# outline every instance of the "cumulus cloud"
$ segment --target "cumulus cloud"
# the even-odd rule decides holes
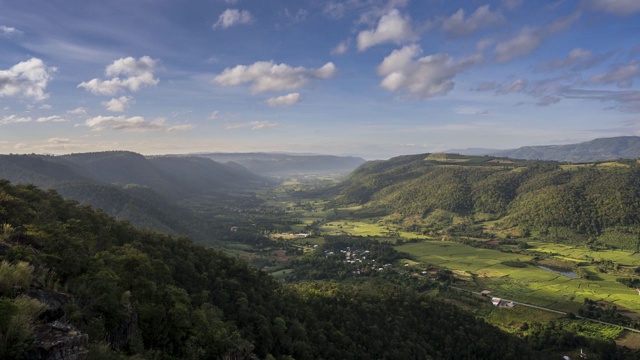
[[[156,86],[160,80],[154,77],[155,68],[157,61],[148,56],[144,56],[136,60],[132,57],[122,58],[115,61],[106,68],[105,75],[114,77],[109,80],[103,80],[95,78],[87,82],[83,82],[77,85],[95,94],[108,95],[114,95],[128,90],[134,92],[145,86]]]
[[[252,22],[253,18],[249,11],[245,10],[231,9],[226,9],[219,17],[217,22],[213,24],[213,28],[221,28],[225,29],[235,25],[242,24],[248,24]]]
[[[252,121],[250,122],[235,124],[231,124],[226,126],[225,129],[230,130],[230,129],[249,128],[252,130],[259,130],[271,128],[278,126],[280,125],[277,123],[266,121]]]
[[[4,125],[16,123],[24,123],[31,122],[33,118],[29,117],[22,117],[15,115],[7,115],[9,116],[5,116],[0,120],[0,124]]]
[[[21,62],[13,66],[8,70],[0,70],[0,97],[9,96],[20,95],[33,98],[37,100],[47,99],[49,95],[45,93],[46,86],[52,78],[52,74],[58,70],[52,67],[47,67],[45,63],[40,59],[36,58],[32,58],[26,61]]]
[[[170,126],[166,124],[164,118],[160,118],[152,120],[147,120],[143,117],[139,116],[130,117],[122,116],[98,116],[85,120],[84,125],[94,131],[117,130],[135,132],[162,131],[172,132],[175,131],[182,131],[191,129],[192,125],[184,125]]]
[[[272,61],[268,62],[257,62],[251,65],[238,65],[232,68],[227,68],[221,73],[214,78],[214,82],[223,86],[234,86],[246,84],[251,84],[251,90],[256,93],[273,91],[292,90],[302,87],[313,79],[327,79],[333,76],[337,70],[335,66],[331,61],[321,67],[316,69],[310,69],[302,67],[295,67],[285,64],[276,64]]]
[[[393,9],[381,17],[376,28],[377,29],[363,31],[358,34],[357,39],[357,46],[359,51],[363,51],[370,47],[380,44],[387,43],[393,43],[399,45],[416,39],[417,37],[412,27],[411,20],[408,16],[402,16],[398,9]]]
[[[117,112],[123,112],[134,102],[133,97],[129,96],[122,96],[118,98],[113,98],[109,101],[105,102],[102,102],[102,105],[106,107],[108,111]]]
[[[302,99],[299,93],[291,93],[289,94],[273,98],[266,100],[266,104],[273,107],[286,107],[291,106],[297,103]]]
[[[516,58],[528,55],[537,49],[543,42],[545,38],[556,33],[563,31],[579,18],[581,14],[576,12],[555,21],[547,26],[537,28],[525,27],[517,34],[508,40],[498,43],[495,48],[495,60],[500,63],[508,62]]]
[[[19,30],[13,27],[3,26],[5,25],[0,25],[0,36],[10,36],[22,34],[23,33]]]
[[[584,3],[591,9],[597,11],[602,11],[610,13],[615,15],[622,16],[627,16],[636,13],[640,12],[640,3],[636,0],[584,0]]]
[[[640,72],[639,61],[635,60],[625,65],[621,64],[613,67],[608,71],[604,73],[594,75],[589,78],[589,83],[596,84],[610,84],[615,83],[620,88],[628,88],[632,86],[634,78],[640,77]]]
[[[381,87],[394,92],[402,91],[419,98],[428,98],[434,96],[447,94],[454,86],[453,78],[459,73],[481,60],[479,55],[470,57],[457,61],[445,52],[418,58],[422,51],[420,47],[414,44],[395,50],[382,61],[377,70],[379,76],[383,77]]]
[[[503,15],[498,11],[492,12],[489,5],[483,5],[465,19],[465,12],[462,8],[450,17],[444,20],[442,24],[442,30],[450,35],[459,36],[463,36],[470,35],[484,28],[500,24],[505,22]]]

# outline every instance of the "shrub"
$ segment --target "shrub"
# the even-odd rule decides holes
[[[24,289],[28,288],[31,282],[31,278],[34,269],[29,263],[20,261],[14,264],[12,264],[6,261],[2,261],[0,264],[0,295],[8,296],[14,293],[16,289]]]

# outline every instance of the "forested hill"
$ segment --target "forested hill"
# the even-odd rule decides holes
[[[187,235],[202,241],[208,241],[207,233],[211,233],[211,229],[203,227],[204,222],[194,213],[180,204],[194,198],[200,199],[206,197],[215,203],[207,205],[212,208],[231,192],[246,191],[264,186],[269,180],[254,174],[237,164],[221,164],[208,159],[196,157],[146,157],[136,153],[121,151],[111,151],[57,156],[35,155],[0,155],[0,179],[6,179],[15,184],[31,184],[58,191],[67,198],[102,209],[108,213],[131,222],[136,225],[176,235]]]
[[[470,155],[487,154],[493,156],[507,157],[517,159],[544,160],[549,160],[578,163],[622,159],[636,159],[640,158],[640,137],[636,136],[620,136],[622,137],[600,138],[590,141],[574,144],[561,145],[531,146],[521,147],[516,149],[506,150],[473,149],[450,151]]]
[[[221,163],[234,162],[240,164],[255,173],[265,176],[272,176],[281,177],[299,175],[315,175],[331,173],[334,174],[347,174],[366,161],[361,158],[348,156],[314,155],[287,154],[271,153],[203,153],[195,155],[196,156],[207,158]]]
[[[394,158],[387,161],[368,162],[357,169],[338,187],[339,194],[334,200],[335,204],[362,204],[365,208],[394,216],[414,230],[428,232],[475,233],[482,232],[482,223],[489,220],[499,220],[490,226],[499,227],[526,236],[532,232],[541,236],[553,235],[566,240],[593,241],[636,250],[640,240],[637,235],[640,230],[640,164],[635,160],[576,165],[563,165],[551,162],[528,161],[489,157],[478,157],[449,154],[421,154]]]
[[[534,359],[529,347],[520,339],[500,331],[451,304],[437,301],[404,288],[386,284],[342,285],[331,283],[310,283],[293,287],[279,285],[266,274],[251,267],[243,261],[195,244],[185,238],[175,239],[165,235],[138,230],[105,214],[63,199],[57,194],[40,190],[31,185],[13,186],[6,181],[0,181],[0,340],[0,359],[48,358],[103,359],[400,359]]]

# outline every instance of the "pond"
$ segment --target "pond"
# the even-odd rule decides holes
[[[579,277],[576,273],[572,271],[568,271],[565,269],[556,269],[549,267],[545,266],[537,265],[537,267],[546,271],[552,272],[558,274],[571,278],[577,278]]]

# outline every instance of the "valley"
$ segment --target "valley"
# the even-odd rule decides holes
[[[250,327],[247,318],[286,318],[291,332],[302,319],[282,309],[305,309],[321,299],[337,299],[335,294],[358,293],[362,302],[373,301],[369,292],[387,294],[386,302],[400,293],[405,300],[417,296],[430,307],[445,306],[496,327],[517,347],[522,338],[537,359],[587,350],[592,358],[635,356],[640,349],[640,267],[639,162],[629,160],[574,164],[452,154],[419,154],[363,163],[347,176],[331,172],[303,173],[285,179],[256,175],[239,165],[195,157],[143,157],[134,153],[112,152],[57,158],[34,156],[0,158],[4,175],[17,181],[37,183],[52,189],[71,189],[78,197],[78,179],[89,189],[81,200],[98,207],[98,216],[111,214],[130,220],[93,236],[86,227],[74,243],[62,245],[78,209],[89,209],[76,202],[46,206],[54,192],[39,193],[33,185],[21,185],[15,189],[4,183],[2,258],[53,265],[59,284],[53,289],[71,289],[77,305],[87,306],[102,289],[85,289],[86,276],[119,287],[124,292],[160,299],[173,281],[161,280],[147,265],[143,273],[129,274],[146,257],[173,270],[174,283],[185,289],[194,311],[213,301],[223,313],[209,316],[232,323],[225,331],[240,329],[261,354],[295,354],[302,359],[333,351],[302,336],[297,340],[317,350],[272,342],[279,320],[263,320],[263,334]],[[293,303],[276,295],[268,310],[245,307],[246,298],[258,296],[238,291],[238,282],[264,285],[263,294],[290,290]],[[84,320],[71,322],[97,339],[112,334],[120,324],[106,315],[97,329]],[[167,252],[166,247],[190,245],[186,253],[218,249],[204,257],[176,260],[169,253],[158,259],[156,251]],[[203,263],[194,268],[181,260],[195,264],[211,256],[236,264],[230,274],[223,264],[210,279]],[[48,224],[57,217],[29,218],[35,210],[12,213],[27,204],[36,210],[43,206],[55,214],[62,205],[61,223]],[[89,307],[73,316],[90,319],[108,308]],[[160,340],[142,336],[144,347],[167,350]],[[250,349],[222,343],[217,356]],[[161,308],[137,297],[129,306],[141,309]],[[307,321],[307,331],[318,331],[329,337],[325,324]],[[140,326],[154,328],[155,315],[146,312]],[[255,273],[256,278],[242,280],[232,275],[235,271]],[[42,255],[25,255],[25,244],[33,244]],[[108,280],[101,271],[112,266],[117,276]],[[209,293],[209,288],[223,286],[225,296]],[[114,205],[130,196],[126,210]],[[63,237],[47,233],[60,227]],[[118,353],[132,348],[128,347],[110,347]],[[183,343],[171,345],[187,354]],[[207,283],[195,285],[194,278],[207,279]],[[142,285],[137,291],[131,288],[132,280]],[[220,285],[215,278],[226,279],[229,285]],[[18,200],[21,193],[30,194],[26,200]],[[430,347],[416,337],[416,345]],[[116,307],[115,299],[103,300]],[[173,238],[156,232],[170,232]],[[77,179],[69,178],[69,168]]]

